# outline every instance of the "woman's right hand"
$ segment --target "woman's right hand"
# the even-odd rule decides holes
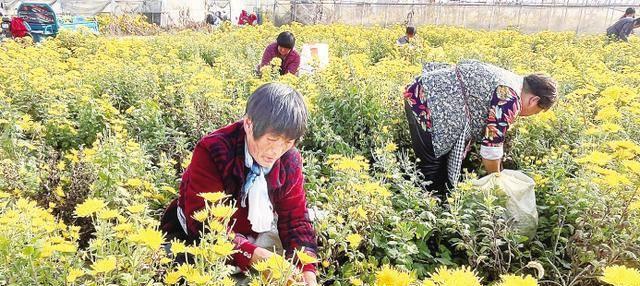
[[[501,159],[494,160],[484,159],[483,157],[482,161],[485,169],[488,174],[499,172],[501,171]]]
[[[250,261],[252,265],[259,262],[267,259],[273,255],[274,254],[270,251],[266,249],[260,247],[256,247],[254,251],[250,260]]]

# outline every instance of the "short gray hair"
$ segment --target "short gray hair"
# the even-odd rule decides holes
[[[278,83],[267,83],[256,89],[249,98],[246,107],[246,115],[251,121],[253,125],[253,135],[256,139],[260,138],[268,132],[283,136],[289,139],[299,140],[306,133],[308,115],[306,106],[301,94],[290,86]]]

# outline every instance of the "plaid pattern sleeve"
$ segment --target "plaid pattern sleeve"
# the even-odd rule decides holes
[[[303,188],[304,180],[302,172],[302,159],[298,151],[294,149],[283,155],[281,168],[283,168],[287,175],[279,197],[275,198],[275,210],[278,216],[278,231],[285,251],[287,255],[292,255],[295,250],[299,250],[304,247],[306,253],[315,257],[317,252],[317,247],[316,234],[308,215],[305,192]],[[315,272],[316,268],[314,264],[303,265],[303,271],[311,271]]]
[[[194,238],[199,237],[199,233],[202,229],[202,224],[192,217],[193,213],[205,207],[204,199],[198,195],[199,193],[214,192],[222,192],[224,189],[220,173],[214,163],[209,156],[209,148],[212,140],[204,137],[195,147],[190,164],[184,172],[180,186],[180,190],[179,205],[183,211],[186,218],[186,223],[188,232],[187,235]]]
[[[468,122],[465,122],[463,134],[460,135],[450,153],[447,163],[447,171],[449,180],[452,185],[456,186],[460,178],[461,172],[462,163],[466,155],[466,147],[468,144],[466,139],[470,132],[470,127]]]

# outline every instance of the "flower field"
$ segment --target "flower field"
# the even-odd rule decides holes
[[[397,47],[394,41],[403,34],[403,27],[293,26],[278,27],[267,25],[245,28],[224,27],[212,32],[181,32],[142,37],[112,37],[65,33],[38,46],[25,42],[4,41],[0,48],[0,285],[235,285],[225,261],[235,250],[224,228],[234,210],[223,196],[207,195],[208,208],[195,214],[209,231],[199,245],[171,244],[172,253],[190,253],[195,261],[181,266],[173,264],[161,246],[165,240],[157,226],[164,206],[177,195],[180,176],[190,161],[191,151],[201,136],[241,118],[248,95],[261,84],[272,81],[284,82],[301,91],[310,110],[309,130],[301,143],[309,208],[318,214],[314,223],[319,236],[318,281],[330,285],[562,285],[640,285],[640,40],[634,38],[628,43],[607,43],[604,37],[545,32],[527,35],[511,30],[486,32],[449,27],[419,27],[418,39],[413,47]],[[530,118],[520,118],[508,136],[505,168],[522,170],[536,181],[536,196],[540,220],[536,234],[528,238],[517,232],[508,218],[501,193],[473,190],[471,173],[443,203],[425,192],[416,171],[403,111],[402,90],[420,72],[422,61],[454,62],[470,58],[486,61],[519,73],[546,72],[558,80],[560,98],[554,109]],[[253,72],[265,47],[284,29],[296,34],[298,48],[304,43],[324,42],[330,45],[330,63],[323,71],[299,77],[281,76],[268,66],[259,78]],[[289,260],[276,256],[255,266],[256,273],[250,285],[287,285],[288,276],[300,276],[290,263],[312,263],[314,259],[300,252]],[[469,164],[478,164],[478,156],[472,153]]]

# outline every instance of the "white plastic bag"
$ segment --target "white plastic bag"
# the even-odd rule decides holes
[[[508,214],[515,220],[515,227],[522,234],[530,238],[534,236],[536,232],[538,221],[538,215],[536,207],[535,189],[534,191],[535,184],[534,180],[523,173],[519,171],[511,170],[504,170],[499,173],[494,173],[473,181],[473,185],[480,190],[490,190],[497,186],[507,196],[506,207]]]

